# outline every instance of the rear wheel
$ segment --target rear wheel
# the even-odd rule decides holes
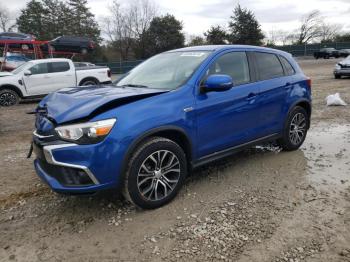
[[[84,55],[88,53],[88,50],[86,48],[82,48],[81,50],[81,54],[85,54]]]
[[[182,186],[187,173],[187,164],[185,154],[181,147],[177,144],[169,139],[158,137],[154,137],[145,142],[134,152],[133,156],[129,162],[125,180],[123,194],[128,201],[141,208],[148,209],[157,208],[169,202],[175,197]]]
[[[20,99],[19,95],[14,91],[10,89],[4,89],[0,90],[0,106],[13,106],[18,104],[20,100]]]
[[[97,85],[99,82],[97,80],[93,79],[85,79],[87,80],[83,80],[80,85],[81,86],[88,86]]]
[[[303,143],[306,137],[307,131],[309,124],[309,116],[304,108],[300,107],[301,106],[296,106],[289,114],[283,133],[283,137],[278,141],[279,145],[286,151],[292,151],[298,149]]]

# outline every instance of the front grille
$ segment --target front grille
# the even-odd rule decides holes
[[[55,178],[60,184],[67,187],[82,186],[89,186],[94,184],[90,177],[89,177],[85,171],[81,169],[61,166],[55,165],[48,163],[45,159],[41,158],[38,157],[37,159],[41,168],[45,171],[45,173],[51,177]]]

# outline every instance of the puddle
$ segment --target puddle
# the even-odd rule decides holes
[[[307,160],[308,172],[307,178],[309,179],[311,183],[322,187],[322,185],[341,187],[346,187],[350,186],[350,124],[344,125],[326,125],[324,122],[315,126],[313,126],[308,133],[307,137],[302,149]]]

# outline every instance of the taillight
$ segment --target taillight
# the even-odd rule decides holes
[[[89,44],[91,49],[94,49],[95,47],[94,42],[91,41],[90,44]]]
[[[310,78],[309,77],[306,81],[308,87],[311,89],[312,82]]]
[[[111,70],[107,70],[107,74],[110,79],[111,77]]]

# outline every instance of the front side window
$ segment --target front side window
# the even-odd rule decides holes
[[[271,79],[284,76],[284,72],[281,64],[278,58],[275,54],[256,52],[255,55],[256,59],[256,63],[259,76],[259,80],[264,80]]]
[[[48,64],[46,63],[40,63],[35,65],[29,69],[32,75],[43,74],[49,73],[48,72]]]
[[[232,52],[223,55],[218,58],[209,68],[206,75],[207,77],[214,74],[222,74],[231,76],[235,85],[243,84],[250,82],[250,77],[248,61],[247,56],[245,52]]]
[[[123,78],[115,83],[118,86],[125,86],[149,88],[173,90],[184,84],[192,75],[197,68],[208,56],[211,53],[207,51],[184,51],[182,52],[172,52],[159,54],[149,59],[132,70]]]
[[[50,64],[50,72],[53,73],[61,72],[65,72],[70,70],[70,67],[68,62],[53,62],[51,63]]]

